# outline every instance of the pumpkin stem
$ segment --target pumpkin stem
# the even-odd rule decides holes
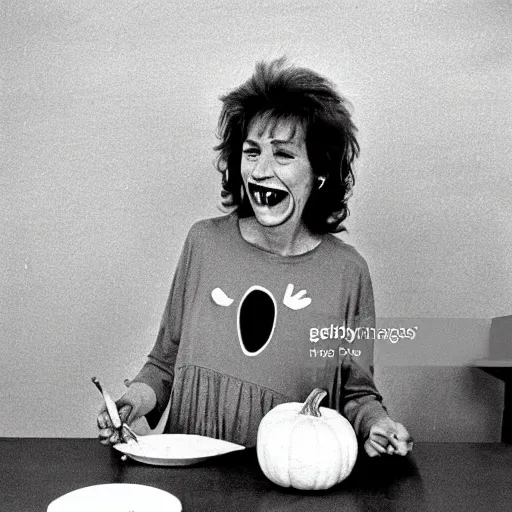
[[[323,398],[328,394],[326,390],[319,388],[315,388],[310,394],[307,398],[302,409],[299,414],[309,415],[317,417],[321,417],[321,414],[319,410],[319,405]]]

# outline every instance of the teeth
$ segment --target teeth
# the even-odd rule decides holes
[[[287,195],[286,191],[278,190],[274,190],[263,187],[257,185],[249,184],[249,190],[258,206],[263,206],[272,207],[280,203]]]
[[[255,190],[254,196],[258,205],[261,206],[262,206],[265,204],[264,197],[262,194],[263,193],[259,190],[257,190],[256,192]]]

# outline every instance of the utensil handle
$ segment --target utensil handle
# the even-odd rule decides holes
[[[113,400],[103,387],[99,381],[96,377],[92,377],[92,381],[101,393],[105,402],[109,416],[115,429],[121,429],[122,423],[115,403]]]

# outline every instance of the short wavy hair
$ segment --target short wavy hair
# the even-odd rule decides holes
[[[351,118],[348,101],[339,94],[332,83],[322,76],[306,68],[287,65],[285,59],[281,58],[268,63],[258,62],[252,77],[243,84],[220,98],[223,104],[218,124],[218,136],[220,143],[214,148],[218,153],[215,167],[222,175],[222,207],[235,209],[240,217],[246,217],[254,214],[247,195],[243,193],[243,184],[240,170],[243,143],[246,138],[250,123],[255,117],[264,116],[266,122],[277,123],[282,120],[291,120],[301,125],[305,135],[307,153],[314,175],[326,177],[324,187],[314,188],[305,207],[302,220],[311,231],[318,234],[340,232],[345,230],[341,223],[349,216],[348,203],[354,184],[353,163],[359,154],[359,145],[356,138],[357,130]]]

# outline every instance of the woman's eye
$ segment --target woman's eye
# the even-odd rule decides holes
[[[293,159],[295,157],[289,153],[283,151],[279,151],[275,153],[276,158],[280,159],[285,160]]]
[[[248,160],[253,159],[257,157],[259,153],[258,150],[252,148],[248,148],[248,149],[243,150],[243,154],[245,155]]]

